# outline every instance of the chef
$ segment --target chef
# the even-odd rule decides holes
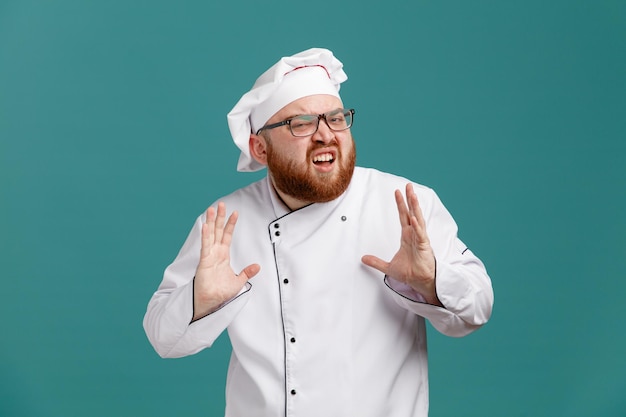
[[[443,334],[460,338],[478,329],[489,320],[493,303],[492,285],[483,264],[457,236],[457,225],[432,189],[404,178],[367,168],[355,167],[356,151],[351,131],[356,111],[344,105],[339,94],[340,84],[347,79],[342,63],[329,50],[316,48],[282,59],[262,74],[227,116],[234,143],[241,149],[238,171],[267,170],[267,177],[217,200],[197,220],[176,259],[166,268],[163,280],[150,300],[144,320],[145,333],[160,356],[170,358],[183,357],[209,347],[226,330],[233,346],[226,384],[226,417],[417,417],[428,416],[428,376],[425,319]]]

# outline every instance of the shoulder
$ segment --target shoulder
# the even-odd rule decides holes
[[[261,179],[217,199],[210,204],[215,207],[219,202],[223,202],[226,206],[227,212],[238,211],[241,217],[247,217],[253,214],[257,214],[267,216],[266,210],[271,210],[272,205],[267,182],[267,176]]]
[[[237,204],[246,203],[253,201],[263,202],[265,200],[269,200],[269,196],[267,182],[267,176],[242,188],[238,189],[231,193],[219,199],[218,201],[223,201],[227,204],[229,203]]]
[[[352,182],[355,188],[365,188],[371,192],[391,190],[399,189],[403,192],[408,183],[412,184],[417,193],[426,195],[430,194],[434,194],[434,191],[429,187],[407,178],[390,173],[384,172],[373,168],[355,167],[355,169]]]
[[[434,189],[404,177],[370,168],[356,167],[349,193],[351,194],[350,199],[363,207],[370,207],[395,213],[397,209],[394,193],[398,189],[406,199],[406,188],[407,184],[411,184],[418,198],[420,208],[427,219],[433,217],[443,215],[449,216],[447,210],[441,201]]]

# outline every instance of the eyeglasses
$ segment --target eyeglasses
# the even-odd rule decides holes
[[[337,109],[326,113],[317,115],[301,115],[290,118],[280,122],[261,127],[256,133],[257,135],[262,131],[276,128],[285,125],[289,126],[292,135],[296,137],[303,137],[310,136],[316,133],[318,129],[320,119],[323,119],[331,131],[340,131],[349,129],[353,123],[355,109]]]

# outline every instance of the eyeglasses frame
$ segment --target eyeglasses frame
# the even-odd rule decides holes
[[[295,135],[292,130],[290,125],[292,120],[303,115],[301,115],[292,117],[282,121],[261,127],[256,133],[256,135],[259,135],[261,131],[273,129],[279,127],[286,125],[289,126],[290,133],[295,137],[304,137],[311,136],[316,133],[319,128],[319,123],[322,118],[330,130],[335,131],[341,131],[349,129],[353,125],[354,119],[355,109],[337,109],[322,114],[314,115],[306,115],[309,116],[317,116],[317,126],[314,132],[310,134],[302,136]],[[344,110],[344,115],[346,111],[350,113],[351,122],[350,125],[345,128],[341,129],[335,129],[331,127],[326,119],[326,115],[330,113],[336,112],[338,110]]]

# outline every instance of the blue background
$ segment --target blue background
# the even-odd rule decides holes
[[[344,63],[349,79],[341,89],[345,104],[358,110],[353,131],[358,147],[358,163],[402,175],[435,188],[460,225],[460,236],[487,263],[497,298],[491,323],[464,339],[447,338],[430,329],[431,416],[626,416],[626,338],[623,321],[626,269],[626,3],[622,1],[449,1],[321,2],[4,0],[0,9],[0,416],[221,416],[229,344],[223,336],[214,348],[184,359],[160,360],[147,341],[141,324],[147,303],[196,218],[215,199],[260,177],[235,172],[238,153],[229,136],[225,115],[260,73],[280,58],[314,46],[331,48]]]

